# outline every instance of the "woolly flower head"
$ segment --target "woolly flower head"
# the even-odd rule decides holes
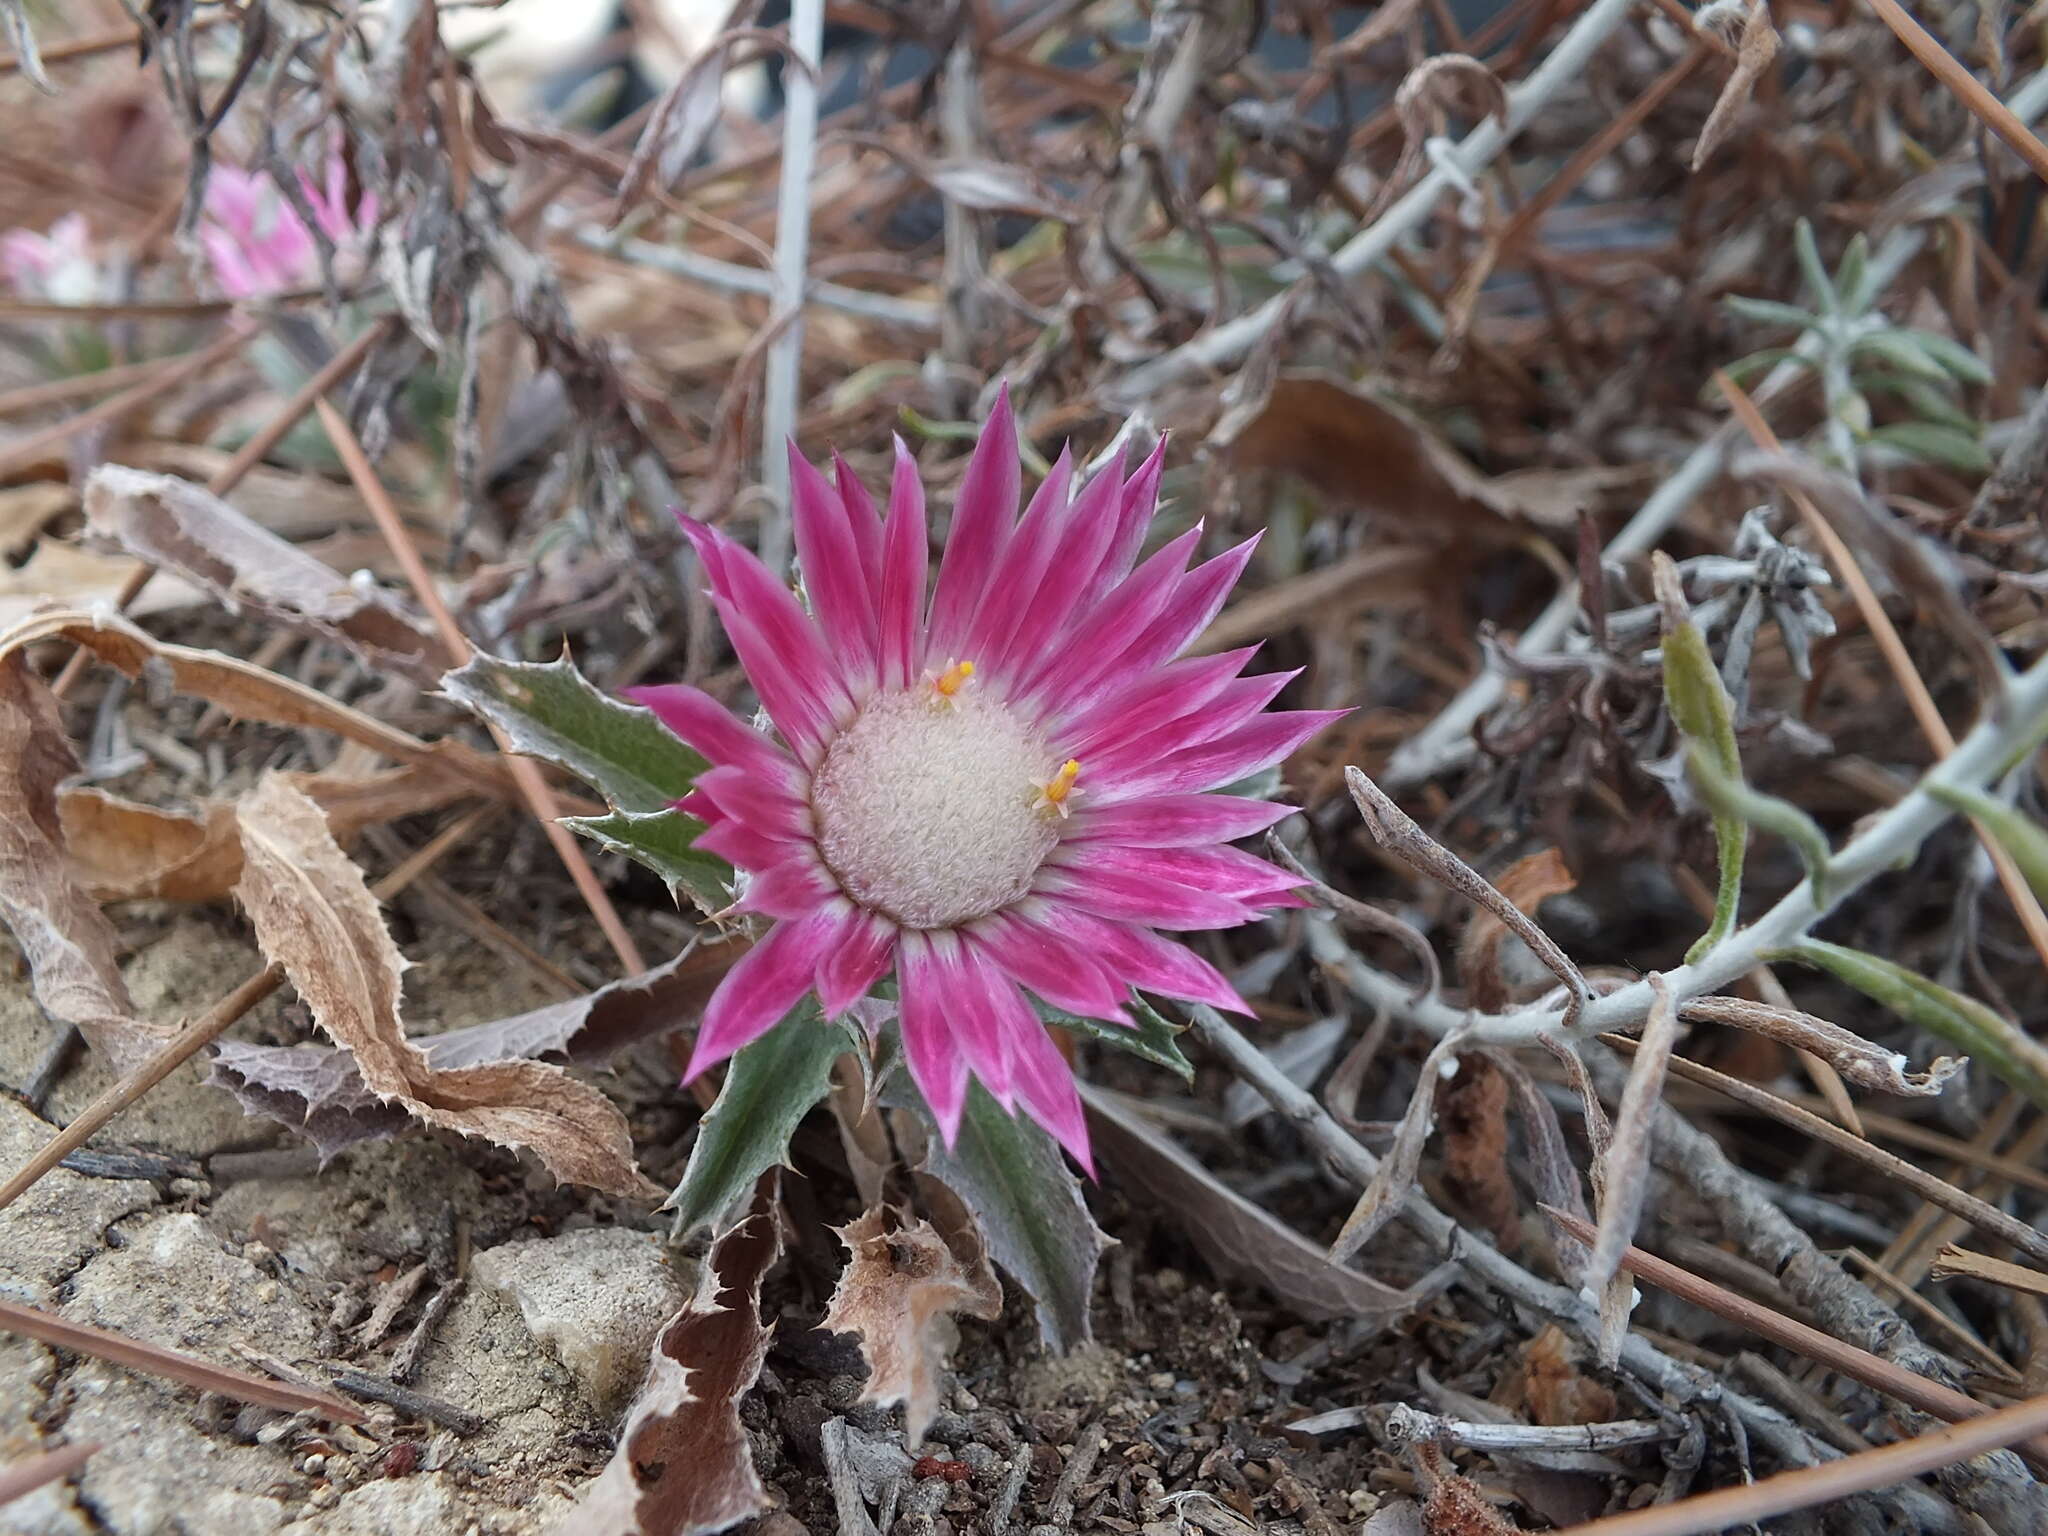
[[[82,214],[72,213],[57,220],[45,234],[17,227],[0,234],[0,275],[18,297],[65,304],[87,304],[112,297],[111,287],[97,257],[87,221]]]
[[[1120,460],[1080,488],[1064,454],[1019,519],[1020,456],[1006,391],[973,452],[929,597],[926,503],[915,466],[900,442],[886,517],[840,461],[831,485],[791,448],[794,535],[813,614],[751,553],[718,530],[685,518],[719,614],[780,742],[686,685],[637,689],[633,696],[713,764],[678,807],[708,824],[697,843],[751,875],[738,906],[773,923],[727,976],[705,1011],[689,1071],[693,1077],[772,1027],[811,990],[838,1017],[894,970],[905,1063],[950,1144],[972,1073],[1004,1108],[1028,1112],[1087,1166],[1087,1135],[1077,1087],[1026,993],[1073,1014],[1123,1025],[1132,988],[1244,1012],[1238,994],[1210,964],[1155,930],[1226,929],[1298,900],[1295,877],[1226,843],[1266,829],[1291,808],[1214,792],[1285,757],[1334,715],[1264,710],[1294,673],[1240,676],[1252,650],[1176,659],[1219,611],[1255,540],[1189,570],[1199,527],[1137,562],[1156,505],[1160,451],[1126,479]]]
[[[268,175],[217,163],[209,174],[199,238],[221,290],[236,301],[264,297],[312,285],[320,278],[318,245],[301,216]],[[379,212],[376,197],[365,193],[351,214],[346,201],[346,169],[339,153],[332,153],[325,162],[324,185],[317,185],[303,172],[297,172],[299,187],[321,230],[348,261],[360,261]]]

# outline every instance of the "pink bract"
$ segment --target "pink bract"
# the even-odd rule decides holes
[[[791,447],[795,538],[812,613],[749,551],[715,528],[684,518],[729,637],[781,741],[751,728],[695,687],[647,687],[632,694],[712,764],[678,807],[708,824],[697,844],[750,874],[737,908],[773,922],[722,983],[702,1019],[688,1075],[695,1076],[774,1026],[809,992],[836,1018],[895,970],[905,1062],[950,1144],[959,1126],[970,1073],[1011,1113],[1020,1106],[1088,1166],[1085,1116],[1069,1068],[1026,995],[1076,1015],[1123,1024],[1132,988],[1242,1012],[1246,1006],[1214,966],[1155,930],[1226,929],[1298,900],[1296,876],[1226,844],[1274,825],[1291,807],[1214,792],[1280,761],[1341,712],[1266,712],[1293,673],[1240,676],[1253,650],[1176,659],[1216,616],[1256,540],[1188,569],[1199,528],[1137,561],[1156,504],[1161,451],[1125,479],[1120,458],[1080,489],[1064,453],[1019,520],[1020,455],[1006,390],[973,452],[929,597],[926,506],[916,467],[901,443],[885,517],[841,461],[830,484]]]
[[[303,219],[269,176],[218,163],[210,171],[199,238],[222,291],[235,300],[262,297],[309,286],[319,279],[318,246]],[[359,257],[363,238],[375,224],[379,205],[373,195],[363,195],[352,215],[346,202],[346,170],[339,153],[328,156],[321,186],[299,171],[298,182],[321,230],[352,259]]]

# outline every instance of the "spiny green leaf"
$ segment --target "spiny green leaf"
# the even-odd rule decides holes
[[[2012,807],[1979,790],[1931,783],[1924,787],[1933,798],[1974,818],[2008,853],[2038,897],[2048,901],[2048,830]]]
[[[842,1025],[824,1021],[812,1000],[803,1002],[771,1030],[733,1055],[718,1097],[701,1122],[682,1178],[662,1208],[674,1214],[677,1239],[718,1220],[745,1196],[761,1173],[786,1161],[790,1139],[800,1122],[828,1093],[832,1064],[842,1054],[858,1049],[854,1035]]]
[[[1185,1081],[1192,1081],[1195,1069],[1179,1048],[1178,1037],[1186,1027],[1172,1022],[1135,995],[1127,1001],[1126,1010],[1135,1022],[1133,1028],[1066,1013],[1034,1000],[1037,1011],[1045,1022],[1078,1032],[1175,1072]]]
[[[1034,1299],[1042,1335],[1049,1347],[1065,1353],[1090,1339],[1089,1303],[1098,1256],[1111,1242],[1094,1223],[1083,1200],[1080,1182],[1049,1135],[1028,1117],[1007,1115],[978,1082],[971,1082],[958,1136],[949,1150],[933,1132],[922,1169],[957,1193],[980,1222],[992,1256]]]
[[[663,726],[650,711],[599,692],[566,659],[544,664],[509,662],[481,654],[465,666],[444,676],[443,689],[452,697],[503,730],[514,750],[550,761],[583,779],[622,810],[644,813],[662,811],[687,793],[708,764]]]
[[[2048,1050],[1982,1003],[1947,988],[1889,960],[1847,947],[1808,938],[1777,958],[1794,958],[1825,970],[1911,1023],[1957,1046],[2040,1107],[2048,1110]]]
[[[704,829],[701,822],[680,812],[671,810],[648,813],[615,811],[601,817],[563,817],[563,824],[605,847],[635,860],[662,877],[679,905],[685,895],[707,914],[721,911],[732,899],[732,868],[723,859],[694,849],[694,840]]]

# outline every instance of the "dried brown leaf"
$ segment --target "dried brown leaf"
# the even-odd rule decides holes
[[[34,481],[27,484],[0,489],[0,558],[8,559],[34,542],[44,526],[71,508],[76,498],[68,485],[49,481]]]
[[[1680,1009],[1685,1020],[1729,1025],[1810,1052],[1828,1062],[1844,1080],[1867,1089],[1904,1096],[1937,1096],[1948,1081],[1967,1068],[1967,1059],[1937,1057],[1924,1072],[1907,1071],[1908,1058],[1885,1049],[1829,1021],[1809,1014],[1743,999],[1716,996],[1690,999]]]
[[[439,641],[375,585],[359,585],[248,518],[206,488],[173,476],[108,464],[93,472],[83,497],[89,531],[158,567],[178,574],[232,611],[245,609],[316,638],[340,641],[377,668],[399,671],[427,685],[453,665]]]
[[[700,1014],[716,985],[747,945],[737,940],[704,946],[641,975],[617,981],[590,993],[515,1016],[444,1032],[417,1041],[432,1068],[441,1070],[526,1058],[558,1059],[581,1065],[598,1064],[630,1045],[688,1024]],[[411,1122],[403,1109],[384,1100],[367,1085],[350,1052],[325,1045],[267,1046],[227,1040],[217,1048],[211,1081],[236,1095],[246,1113],[265,1116],[312,1140],[324,1160],[357,1141],[393,1135]]]
[[[1333,1263],[1324,1251],[1271,1213],[1231,1189],[1171,1141],[1125,1111],[1114,1096],[1083,1083],[1092,1136],[1117,1181],[1134,1186],[1159,1208],[1174,1211],[1177,1225],[1221,1276],[1254,1282],[1307,1320],[1334,1321],[1373,1318],[1391,1322],[1422,1304],[1448,1284],[1454,1270],[1436,1271],[1406,1289],[1393,1288],[1344,1264]]]
[[[64,540],[46,536],[37,544],[29,559],[17,568],[0,567],[0,629],[7,628],[55,604],[75,608],[103,605],[111,607],[139,567],[132,558],[86,549]],[[168,577],[152,581],[130,605],[129,611],[143,616],[190,607],[204,600],[202,594],[182,580]]]
[[[423,766],[466,783],[471,791],[513,801],[519,793],[503,760],[479,752],[456,740],[427,743],[284,676],[220,653],[163,642],[107,611],[60,610],[32,615],[0,632],[0,658],[39,641],[61,638],[84,647],[131,678],[141,677],[146,669],[178,692],[204,699],[237,718],[289,728],[328,730],[399,762]]]
[[[1679,1033],[1679,1015],[1662,974],[1652,971],[1646,978],[1655,998],[1616,1115],[1611,1142],[1602,1153],[1597,1233],[1586,1262],[1583,1285],[1601,1292],[1600,1359],[1611,1370],[1617,1361],[1630,1310],[1631,1287],[1622,1271],[1622,1256],[1632,1241],[1650,1183],[1651,1144],[1670,1057]]]
[[[187,811],[139,804],[87,785],[62,790],[57,806],[73,867],[91,895],[100,902],[149,898],[189,902],[214,901],[229,896],[242,871],[242,844],[233,801],[213,800]],[[465,797],[470,791],[446,774],[409,766],[365,776],[293,772],[279,775],[319,804],[336,839],[345,840],[367,827],[436,808]]]
[[[1472,1006],[1488,1013],[1503,1008],[1512,999],[1500,963],[1500,948],[1509,931],[1499,916],[1483,909],[1469,922],[1458,947],[1458,976],[1466,988]],[[1523,915],[1533,918],[1544,899],[1572,891],[1578,884],[1556,848],[1548,848],[1517,861],[1496,881],[1496,887]]]
[[[1769,8],[1762,0],[1750,0],[1741,31],[1736,64],[1701,131],[1689,168],[1697,174],[1731,133],[1740,110],[1750,101],[1756,84],[1777,54],[1780,38],[1771,20]]]
[[[761,1283],[780,1253],[772,1174],[762,1181],[751,1214],[712,1245],[694,1299],[664,1326],[654,1345],[648,1374],[627,1415],[612,1458],[580,1504],[554,1527],[554,1536],[710,1536],[768,1508],[771,1501],[754,1467],[750,1443],[739,1416],[739,1403],[758,1378],[772,1331],[760,1321]]]
[[[1468,1053],[1460,1058],[1460,1072],[1444,1090],[1439,1118],[1442,1141],[1443,1172],[1447,1188],[1494,1236],[1497,1246],[1510,1253],[1519,1245],[1519,1207],[1510,1170],[1507,1113],[1510,1091],[1508,1080],[1484,1054]]]
[[[533,1152],[557,1179],[625,1196],[652,1191],[633,1163],[630,1135],[622,1114],[603,1095],[551,1066],[525,1059],[438,1070],[403,1031],[400,1019],[400,975],[404,965],[359,869],[341,853],[316,802],[280,778],[270,775],[237,807],[246,863],[235,893],[254,923],[260,948],[284,969],[324,1031],[349,1050],[365,1085],[428,1124]]]
[[[850,1254],[821,1329],[856,1334],[870,1372],[860,1400],[881,1405],[905,1403],[908,1442],[914,1447],[921,1442],[937,1405],[939,1383],[956,1335],[950,1318],[956,1313],[991,1320],[1001,1312],[1001,1289],[985,1260],[965,1266],[932,1225],[920,1219],[904,1219],[879,1204],[837,1232]]]
[[[1326,494],[1380,514],[1403,535],[1434,544],[1452,545],[1478,538],[1494,544],[1519,543],[1532,527],[1573,527],[1578,503],[1561,496],[1553,484],[1519,488],[1512,480],[1489,480],[1418,418],[1373,389],[1320,371],[1281,374],[1267,393],[1233,409],[1216,427],[1210,443],[1226,452],[1237,468],[1297,473]]]
[[[0,914],[14,934],[29,967],[36,999],[53,1018],[79,1026],[90,1043],[124,1073],[150,1057],[174,1031],[137,1017],[116,962],[118,943],[113,929],[70,866],[58,807],[59,785],[79,769],[48,689],[29,670],[20,654],[0,654]]]
[[[1557,1112],[1527,1069],[1508,1051],[1486,1049],[1481,1053],[1512,1090],[1516,1111],[1522,1125],[1528,1178],[1540,1202],[1563,1208],[1582,1218],[1589,1215],[1577,1168],[1572,1159]],[[1556,1239],[1560,1271],[1569,1278],[1576,1278],[1583,1267],[1586,1249],[1573,1238],[1560,1233]]]
[[[1393,1217],[1414,1188],[1422,1151],[1434,1124],[1434,1099],[1446,1069],[1452,1069],[1463,1035],[1453,1034],[1439,1040],[1422,1063],[1419,1081],[1380,1165],[1332,1245],[1329,1256],[1332,1263],[1343,1263],[1360,1250]]]

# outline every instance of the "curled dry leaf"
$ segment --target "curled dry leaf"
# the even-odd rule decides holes
[[[1507,1112],[1510,1083],[1485,1054],[1474,1052],[1461,1057],[1459,1074],[1443,1090],[1439,1121],[1442,1138],[1443,1174],[1448,1191],[1493,1235],[1497,1246],[1508,1253],[1516,1249],[1519,1232],[1519,1207],[1510,1170]]]
[[[1686,1021],[1724,1024],[1767,1037],[1823,1058],[1848,1082],[1869,1090],[1904,1096],[1939,1096],[1950,1079],[1967,1068],[1967,1059],[1937,1057],[1924,1072],[1907,1071],[1908,1060],[1818,1016],[1743,999],[1715,996],[1689,999],[1680,1010]]]
[[[1756,84],[1777,54],[1780,40],[1764,0],[1749,0],[1741,31],[1736,65],[1720,94],[1698,139],[1689,169],[1698,173],[1730,134],[1740,110],[1749,102]]]
[[[1482,908],[1467,926],[1458,947],[1458,973],[1473,1007],[1490,1012],[1502,1009],[1512,998],[1501,964],[1500,949],[1509,932],[1499,915]],[[1577,883],[1557,848],[1548,848],[1517,861],[1496,881],[1496,888],[1524,915],[1533,919],[1543,900],[1575,890]]]
[[[1418,1083],[1381,1164],[1332,1244],[1329,1257],[1333,1263],[1342,1263],[1361,1250],[1394,1215],[1415,1187],[1421,1154],[1435,1122],[1434,1106],[1437,1090],[1446,1069],[1453,1069],[1464,1034],[1455,1032],[1438,1041],[1423,1062]]]
[[[616,981],[590,993],[524,1013],[423,1038],[417,1042],[432,1068],[442,1070],[529,1058],[555,1059],[592,1066],[633,1044],[686,1024],[699,1015],[723,974],[747,946],[740,940],[704,945],[640,976]],[[313,1045],[281,1047],[226,1041],[217,1046],[211,1081],[234,1094],[247,1114],[265,1116],[311,1139],[325,1160],[354,1142],[395,1134],[411,1122],[403,1107],[386,1102],[366,1084],[354,1057],[345,1049]]]
[[[1296,473],[1328,495],[1357,503],[1389,519],[1401,534],[1431,543],[1454,544],[1478,539],[1495,545],[1520,542],[1532,527],[1572,528],[1580,502],[1547,481],[1540,488],[1487,478],[1413,414],[1370,388],[1327,373],[1308,371],[1282,374],[1266,393],[1232,409],[1216,426],[1210,440],[1239,468]]]
[[[73,867],[91,895],[101,902],[149,898],[199,903],[227,897],[240,877],[244,860],[234,801],[212,799],[189,811],[144,805],[87,785],[62,790],[57,806]],[[467,796],[469,789],[448,775],[413,765],[361,776],[326,773],[290,773],[279,775],[320,806],[336,839],[346,840],[364,828],[437,808]]]
[[[467,784],[468,791],[516,801],[519,793],[503,761],[452,740],[428,743],[279,674],[220,653],[165,643],[107,611],[61,610],[33,615],[0,631],[0,658],[39,641],[62,638],[89,649],[100,659],[133,679],[149,671],[152,680],[162,678],[177,692],[207,700],[236,718],[288,728],[329,730],[397,762],[417,765]]]
[[[1083,1083],[1091,1134],[1118,1182],[1133,1186],[1161,1209],[1173,1211],[1190,1240],[1220,1275],[1252,1281],[1307,1319],[1322,1321],[1369,1319],[1392,1323],[1443,1290],[1455,1275],[1455,1266],[1442,1266],[1406,1289],[1394,1288],[1331,1259],[1299,1232],[1230,1188],[1172,1142],[1126,1111],[1117,1097]]]
[[[18,567],[0,566],[0,630],[56,604],[72,608],[113,605],[139,567],[134,559],[89,549],[47,535],[38,542],[28,560]],[[193,606],[203,600],[202,594],[182,580],[167,576],[152,580],[127,609],[139,615],[157,614]]]
[[[246,863],[235,893],[252,920],[261,950],[284,969],[324,1031],[351,1053],[365,1086],[428,1124],[533,1152],[557,1179],[625,1196],[653,1192],[635,1166],[624,1116],[602,1094],[551,1066],[526,1059],[440,1069],[403,1032],[399,1014],[402,959],[384,927],[376,902],[358,869],[338,848],[317,803],[279,777],[268,777],[237,807]]]
[[[950,1318],[957,1313],[990,1321],[1001,1314],[1002,1291],[984,1256],[976,1251],[965,1263],[927,1221],[898,1219],[887,1207],[878,1205],[847,1226],[835,1229],[850,1254],[821,1329],[856,1334],[870,1372],[860,1400],[880,1405],[904,1402],[908,1442],[919,1445],[937,1407],[939,1381],[956,1336]]]
[[[554,1536],[712,1536],[768,1508],[771,1501],[758,1475],[737,1409],[759,1376],[772,1330],[760,1320],[762,1282],[781,1251],[775,1214],[775,1176],[770,1174],[757,1187],[753,1212],[711,1246],[694,1299],[666,1324],[654,1343],[648,1374],[627,1415],[612,1458],[580,1504],[554,1527]]]
[[[374,666],[403,673],[424,684],[434,682],[451,664],[443,645],[375,584],[358,584],[248,518],[208,489],[173,476],[108,464],[93,472],[83,496],[88,530],[161,569],[175,572],[233,611],[246,608],[304,634],[343,643]]]
[[[0,914],[14,934],[29,967],[36,999],[52,1017],[78,1026],[91,1044],[123,1072],[149,1058],[172,1031],[137,1018],[116,962],[118,945],[114,931],[71,867],[59,810],[59,784],[79,769],[48,690],[29,670],[20,654],[0,654]]]

